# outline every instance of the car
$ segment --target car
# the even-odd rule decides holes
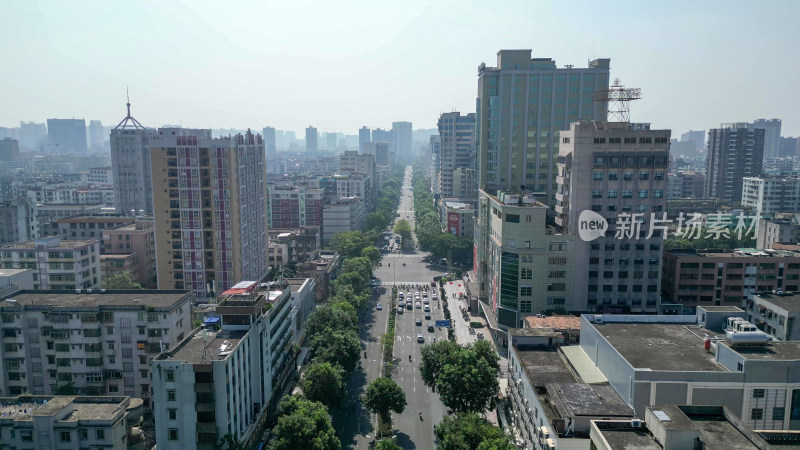
[[[430,312],[430,306],[426,304],[424,307],[424,311],[427,313],[428,312]]]
[[[408,310],[412,310],[413,308],[411,303],[409,302],[410,303],[406,303],[406,307]]]
[[[417,342],[422,343],[424,343],[425,340],[423,335],[422,334],[418,334],[417,337]]]
[[[418,326],[421,326],[422,324],[422,320],[420,318],[416,318],[415,320],[415,324]]]
[[[430,312],[427,312],[425,315],[425,319],[428,320],[432,319],[431,318]]]
[[[398,306],[397,311],[398,314],[403,314],[404,312],[404,308],[402,306]]]
[[[438,298],[438,295],[435,293],[432,294],[432,299],[435,300],[439,299]]]
[[[423,304],[428,305],[430,303],[429,299],[425,298],[424,300],[423,298]]]
[[[376,306],[377,310],[381,310],[383,309],[382,304],[378,303]]]
[[[434,326],[430,324],[429,323],[427,328],[428,332],[434,332]]]
[[[401,301],[404,297],[404,295],[401,291],[398,295],[398,297]]]
[[[421,309],[421,304],[420,302],[416,302],[415,305],[416,309]]]

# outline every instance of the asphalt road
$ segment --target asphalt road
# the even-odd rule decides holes
[[[363,408],[357,398],[364,393],[369,382],[379,376],[382,362],[380,343],[380,337],[386,330],[392,286],[404,284],[427,286],[429,295],[433,292],[430,286],[433,277],[444,273],[441,266],[432,265],[422,252],[407,251],[384,254],[381,266],[373,272],[381,285],[376,290],[376,300],[382,304],[383,309],[379,311],[373,306],[362,320],[362,342],[367,354],[367,359],[362,358],[362,368],[355,372],[348,384],[348,395],[343,408],[333,411],[334,425],[345,448],[367,449],[374,438],[375,417]],[[407,406],[404,414],[395,414],[393,418],[397,441],[404,449],[434,449],[433,425],[441,421],[445,411],[437,394],[430,392],[419,376],[419,365],[422,346],[435,340],[446,339],[446,330],[435,327],[433,332],[426,331],[428,323],[435,325],[435,320],[445,318],[440,302],[431,300],[431,320],[425,320],[423,308],[405,309],[403,314],[397,314],[392,379],[399,384],[406,394]],[[408,220],[413,227],[413,202],[411,188],[411,167],[407,167],[402,196],[398,210],[399,218]],[[423,334],[425,343],[417,343],[417,334]],[[422,320],[421,327],[415,324],[416,317]],[[409,289],[412,294],[419,289]]]

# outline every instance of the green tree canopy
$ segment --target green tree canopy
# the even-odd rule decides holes
[[[512,450],[517,449],[500,428],[493,425],[476,413],[446,416],[440,423],[434,427],[434,434],[437,440],[437,448],[441,450]]]
[[[369,259],[373,266],[377,264],[381,259],[381,254],[379,250],[374,246],[369,246],[362,250],[361,256]]]
[[[306,332],[308,337],[312,336],[328,334],[336,330],[357,330],[357,315],[355,309],[348,303],[349,307],[338,303],[333,303],[326,305],[322,305],[316,308],[309,316],[306,322]]]
[[[312,401],[296,396],[289,396],[283,400],[279,406],[279,417],[276,425],[272,431],[273,438],[269,448],[273,450],[339,450],[341,445],[332,426],[330,414],[322,403]]]
[[[315,363],[308,367],[303,374],[303,378],[300,383],[304,396],[311,401],[316,401],[324,404],[329,408],[333,407],[339,404],[345,393],[344,390],[343,369],[326,362],[324,363]]]
[[[403,450],[402,447],[397,444],[394,439],[386,438],[381,440],[375,445],[374,450]]]
[[[309,348],[309,352],[311,357],[314,362],[327,362],[337,365],[349,373],[354,370],[360,357],[361,349],[360,339],[355,331],[351,330],[338,330],[328,334],[323,333],[312,336]]]
[[[368,235],[360,231],[352,231],[350,232],[344,232],[335,234],[330,244],[331,248],[335,249],[344,259],[351,258],[360,256],[362,249],[372,244],[373,241],[370,240]]]
[[[365,221],[364,225],[366,230],[377,230],[381,231],[385,229],[388,223],[387,219],[384,215],[379,212],[373,212],[365,215]]]
[[[105,289],[114,290],[142,289],[142,285],[136,281],[136,280],[130,272],[126,270],[121,270],[110,275],[110,276],[103,278],[102,282]]]
[[[499,389],[497,378],[499,371],[499,358],[489,343],[482,342],[462,348],[448,340],[423,346],[420,372],[424,383],[439,393],[444,405],[456,412],[481,412],[487,408],[493,408]]]
[[[449,340],[439,340],[441,341],[423,346],[421,351],[422,357],[420,368],[420,372],[423,382],[435,392],[436,390],[436,381],[444,366],[455,362],[455,356],[461,349],[457,344]]]
[[[400,236],[405,241],[411,238],[412,231],[411,227],[409,223],[406,219],[402,219],[397,221],[394,227],[394,232]]]
[[[391,423],[391,412],[399,413],[403,412],[407,403],[405,394],[397,383],[388,378],[381,377],[374,380],[368,387],[364,399],[364,404],[368,409],[381,417],[384,422]]]

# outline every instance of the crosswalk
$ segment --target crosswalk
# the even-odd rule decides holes
[[[389,286],[410,285],[418,285],[423,286],[430,283],[430,281],[422,281],[416,280],[418,281],[399,281],[389,282],[377,281],[376,284],[383,286]]]
[[[392,258],[420,258],[424,256],[425,255],[415,254],[403,254],[389,253],[382,256],[385,258],[389,257]]]

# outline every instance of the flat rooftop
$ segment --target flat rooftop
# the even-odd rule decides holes
[[[115,415],[124,410],[141,406],[141,399],[130,399],[130,402],[125,401],[125,397],[98,397],[94,400],[90,397],[62,396],[33,396],[21,397],[8,397],[0,398],[0,420],[31,421],[36,416],[51,416],[57,414],[72,403],[72,413],[58,422],[75,422],[87,420],[98,421],[114,420]]]
[[[559,330],[567,329],[572,330],[580,330],[580,317],[572,316],[548,316],[544,317],[528,316],[525,319],[529,328],[533,329],[540,328],[549,328]]]
[[[655,440],[651,433],[645,428],[621,427],[605,428],[601,428],[602,421],[598,426],[603,437],[612,449],[619,450],[662,450],[662,447]]]
[[[694,325],[653,323],[609,323],[599,324],[592,324],[634,368],[670,371],[728,371],[724,367],[716,362],[712,354],[704,350],[704,338],[706,334],[710,337],[718,336],[716,332]]]
[[[171,360],[185,361],[190,364],[210,364],[214,360],[224,360],[239,343],[241,339],[245,336],[248,330],[238,330],[234,331],[226,330],[213,331],[201,329],[191,335],[182,342],[175,349],[171,351]]]
[[[14,307],[48,307],[71,308],[95,308],[101,306],[113,307],[118,306],[135,306],[161,308],[168,308],[178,303],[188,295],[190,291],[164,290],[111,290],[101,293],[97,290],[90,293],[83,292],[78,295],[75,291],[33,290],[23,290],[0,299],[0,309]]]
[[[722,306],[702,305],[702,306],[697,307],[710,312],[724,312],[739,313],[744,311],[740,308],[735,306]]]
[[[560,354],[556,349],[542,348],[537,348],[515,347],[521,363],[523,365],[528,377],[533,385],[543,387],[550,383],[574,383],[577,381],[566,365]]]
[[[73,249],[100,242],[96,239],[91,239],[87,240],[63,240],[57,243],[59,245],[47,245],[40,247],[47,249]],[[3,249],[33,249],[37,248],[37,242],[33,240],[3,245]]]
[[[634,412],[609,385],[590,385],[582,383],[551,383],[546,386],[547,392],[550,398],[550,403],[559,413],[560,417],[594,416],[615,417],[634,417]]]
[[[800,293],[793,293],[789,294],[785,293],[781,295],[765,293],[754,294],[754,299],[757,304],[761,304],[760,298],[776,306],[787,310],[788,311],[795,311],[800,310]]]
[[[19,269],[3,268],[5,269],[0,269],[0,277],[4,277],[4,276],[8,277],[20,274],[21,273],[28,271],[30,269]]]
[[[755,347],[749,348],[745,347],[732,349],[748,360],[800,360],[800,341],[777,341],[773,340],[767,345],[763,347]]]

